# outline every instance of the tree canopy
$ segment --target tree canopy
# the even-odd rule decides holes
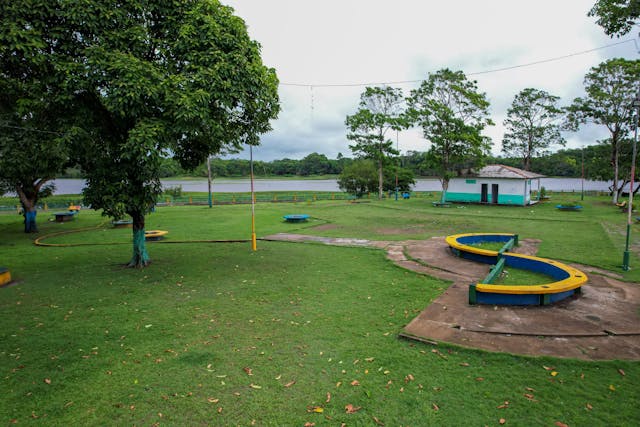
[[[502,143],[502,153],[522,158],[522,165],[525,170],[531,170],[531,158],[545,153],[553,145],[564,146],[566,142],[561,134],[561,120],[564,114],[557,104],[559,97],[551,95],[545,91],[531,88],[526,88],[517,94],[507,112],[507,117],[503,123],[506,129]]]
[[[575,98],[572,105],[567,108],[568,114],[568,123],[575,128],[589,122],[606,127],[609,132],[610,162],[613,172],[614,187],[613,192],[613,201],[617,202],[619,194],[622,190],[619,171],[621,141],[628,138],[633,127],[633,101],[636,97],[638,80],[640,79],[640,61],[631,61],[624,59],[619,58],[606,61],[591,69],[584,78],[586,97]]]
[[[628,33],[635,24],[640,16],[640,0],[597,0],[592,9],[588,12],[588,16],[593,16],[597,17],[596,23],[602,27],[607,35],[620,37]]]
[[[423,136],[430,144],[427,160],[438,171],[442,185],[444,199],[450,177],[461,169],[479,165],[490,150],[490,139],[482,134],[484,127],[494,124],[489,117],[489,103],[484,93],[479,92],[475,81],[468,80],[462,71],[452,71],[448,69],[443,69],[431,74],[423,81],[419,88],[412,90],[408,102],[408,114],[414,124],[422,128]]]
[[[355,155],[374,160],[377,164],[378,178],[378,197],[382,198],[384,178],[384,167],[390,156],[399,154],[393,147],[393,142],[386,134],[391,129],[399,129],[404,127],[402,114],[403,110],[404,100],[401,89],[388,87],[367,87],[360,97],[359,109],[355,114],[347,117],[345,123],[348,128],[347,138],[355,143],[349,147]]]

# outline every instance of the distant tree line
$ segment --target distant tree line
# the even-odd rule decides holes
[[[531,171],[545,176],[574,178],[582,176],[583,156],[585,178],[593,180],[611,180],[610,148],[605,144],[600,143],[579,148],[563,149],[556,152],[531,159]],[[270,161],[254,161],[254,172],[257,177],[302,177],[328,175],[340,175],[346,167],[354,163],[354,159],[340,155],[335,159],[330,159],[325,154],[312,153],[302,159],[281,159]],[[412,172],[415,176],[426,177],[437,177],[437,170],[429,165],[428,152],[408,151],[397,157],[397,165]],[[245,159],[224,159],[216,158],[211,160],[212,176],[217,177],[248,177],[250,173],[250,161]],[[160,167],[160,175],[164,178],[187,176],[207,177],[206,163],[202,164],[192,171],[184,170],[174,158],[163,158]],[[523,169],[522,157],[487,157],[486,164],[502,164]],[[627,161],[622,168],[628,171],[630,160],[631,141],[627,140],[623,147],[624,156],[620,156]],[[81,171],[70,167],[60,178],[82,178]]]

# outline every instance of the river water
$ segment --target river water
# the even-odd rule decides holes
[[[255,191],[260,192],[291,191],[315,191],[340,192],[336,179],[313,180],[300,180],[256,179],[254,183]],[[545,187],[547,191],[564,192],[580,192],[582,188],[582,180],[578,178],[540,178],[540,185]],[[212,187],[213,192],[230,193],[250,192],[250,179],[214,179]],[[161,180],[165,188],[170,187],[181,186],[183,192],[207,192],[207,180]],[[54,194],[80,194],[85,182],[80,179],[55,179],[56,190]],[[439,180],[435,179],[417,179],[413,191],[441,191],[441,186]],[[584,191],[607,191],[611,182],[584,180]],[[535,181],[532,189],[538,189]]]

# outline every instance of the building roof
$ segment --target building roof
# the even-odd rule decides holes
[[[476,177],[491,178],[500,178],[523,179],[531,179],[545,177],[543,175],[504,165],[487,165],[475,173]]]

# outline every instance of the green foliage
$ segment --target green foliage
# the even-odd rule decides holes
[[[592,9],[588,12],[588,16],[594,16],[598,18],[596,23],[602,27],[607,35],[619,37],[628,33],[633,27],[640,16],[640,3],[636,0],[597,0]]]
[[[183,192],[182,190],[182,186],[180,185],[175,185],[177,186],[173,186],[165,188],[164,193],[169,195],[173,197],[181,197]]]
[[[70,33],[64,34],[64,24],[58,15],[54,3],[41,0],[29,2],[0,2],[0,190],[17,192],[25,212],[34,212],[38,199],[49,194],[52,188],[49,182],[68,165],[69,148],[64,138],[67,124],[65,115],[68,111],[66,103],[62,100],[58,56],[43,53],[54,51],[57,45],[69,42]]]
[[[450,177],[464,168],[480,165],[490,149],[490,140],[481,134],[485,127],[493,124],[489,117],[489,104],[485,94],[479,92],[475,81],[468,80],[462,71],[452,71],[448,69],[443,69],[434,73],[430,73],[427,80],[423,81],[418,89],[412,90],[408,102],[409,106],[408,114],[413,124],[422,128],[424,138],[431,143],[426,162],[437,170],[446,191]]]
[[[384,169],[384,185],[383,187],[384,191],[396,191],[396,176],[397,178],[397,189],[401,192],[410,192],[415,184],[415,180],[414,173],[409,169],[396,166],[390,166]]]
[[[583,98],[576,98],[568,109],[567,121],[569,126],[575,129],[582,124],[589,122],[606,127],[611,135],[608,139],[610,146],[610,161],[612,165],[614,186],[613,201],[616,202],[623,185],[619,181],[620,153],[622,141],[630,137],[631,131],[634,127],[633,113],[634,109],[633,104],[637,91],[637,83],[640,78],[640,60],[632,61],[619,58],[606,61],[591,69],[584,78],[585,89],[587,96]]]
[[[551,95],[544,91],[531,88],[526,88],[516,95],[507,113],[508,117],[503,122],[506,129],[502,142],[502,151],[508,155],[522,158],[523,170],[531,170],[531,158],[545,154],[552,145],[564,146],[566,142],[560,132],[560,120],[563,116],[563,111],[556,105],[560,97]]]
[[[349,147],[355,155],[364,158],[374,160],[377,166],[378,176],[378,197],[382,198],[383,186],[383,171],[385,164],[389,163],[389,156],[400,154],[393,147],[393,141],[387,136],[387,132],[392,129],[398,130],[407,126],[403,113],[404,100],[401,89],[388,87],[367,87],[360,97],[359,110],[353,115],[347,116],[345,123],[349,132],[346,137],[355,143]]]
[[[341,190],[359,197],[376,191],[378,184],[378,178],[376,165],[371,159],[362,159],[355,161],[344,169],[338,178],[338,185]]]
[[[299,163],[299,175],[303,176],[310,175],[323,175],[333,173],[332,169],[331,164],[328,158],[323,154],[315,153],[315,152],[308,155],[302,159]]]

